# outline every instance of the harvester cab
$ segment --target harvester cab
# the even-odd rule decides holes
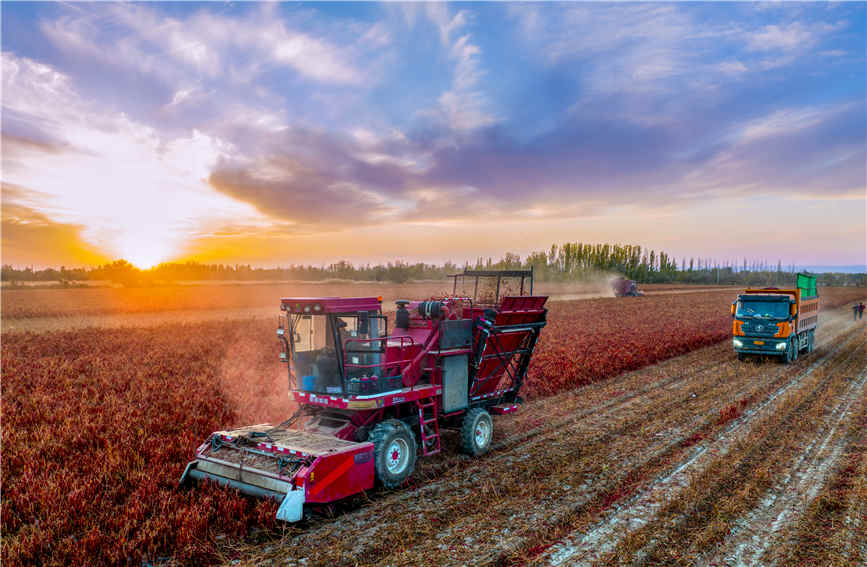
[[[199,448],[180,480],[211,480],[254,496],[271,497],[281,501],[277,519],[292,521],[300,520],[304,505],[326,504],[372,488],[376,482],[388,488],[397,488],[412,474],[418,456],[429,456],[441,451],[441,428],[458,430],[462,452],[480,456],[489,449],[494,429],[491,415],[514,412],[536,342],[546,322],[545,296],[532,296],[532,271],[468,271],[455,275],[451,296],[420,301],[398,300],[393,318],[382,314],[382,298],[292,297],[281,299],[282,321],[276,332],[281,345],[280,359],[288,365],[289,396],[299,408],[291,418],[276,427],[266,424],[215,432]]]

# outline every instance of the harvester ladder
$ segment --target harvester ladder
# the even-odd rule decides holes
[[[424,456],[432,455],[440,452],[441,448],[438,415],[437,398],[433,397],[429,397],[416,400],[416,404],[418,408],[420,432],[422,452]]]

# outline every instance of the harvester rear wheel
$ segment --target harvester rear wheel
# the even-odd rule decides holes
[[[485,453],[489,449],[493,435],[493,423],[490,414],[482,408],[473,408],[468,410],[463,419],[460,435],[461,451],[472,456],[479,456]]]
[[[410,477],[413,472],[417,457],[417,445],[415,437],[411,429],[404,423],[394,418],[377,424],[370,433],[369,439],[374,445],[374,466],[377,480],[385,487],[391,489],[399,487]]]

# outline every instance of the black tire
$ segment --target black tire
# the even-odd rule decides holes
[[[792,340],[792,363],[798,360],[800,352],[800,341],[798,335],[795,335]]]
[[[739,361],[743,361],[746,360],[746,354],[744,353],[737,353],[737,358]]]
[[[461,427],[460,436],[460,447],[462,452],[472,456],[479,456],[487,452],[490,447],[493,436],[493,423],[490,414],[482,408],[471,408],[464,416]]]
[[[787,347],[784,353],[781,358],[781,361],[786,364],[790,364],[793,360],[793,352],[794,348],[791,340],[787,342]]]
[[[809,332],[807,349],[807,353],[812,353],[814,349],[814,332],[815,331],[811,330]]]
[[[399,420],[392,419],[377,424],[370,432],[369,439],[374,445],[374,466],[377,479],[382,486],[391,489],[399,487],[412,475],[417,458],[417,444],[415,436],[410,428]]]

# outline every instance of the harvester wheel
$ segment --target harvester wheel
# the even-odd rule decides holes
[[[376,477],[383,486],[390,489],[396,488],[403,484],[413,473],[417,457],[417,445],[415,437],[411,429],[404,423],[394,418],[377,424],[370,433],[369,439],[374,445],[374,464]]]
[[[482,408],[472,408],[464,415],[460,433],[461,451],[469,455],[476,456],[482,455],[489,449],[493,435],[493,423],[490,414]]]

